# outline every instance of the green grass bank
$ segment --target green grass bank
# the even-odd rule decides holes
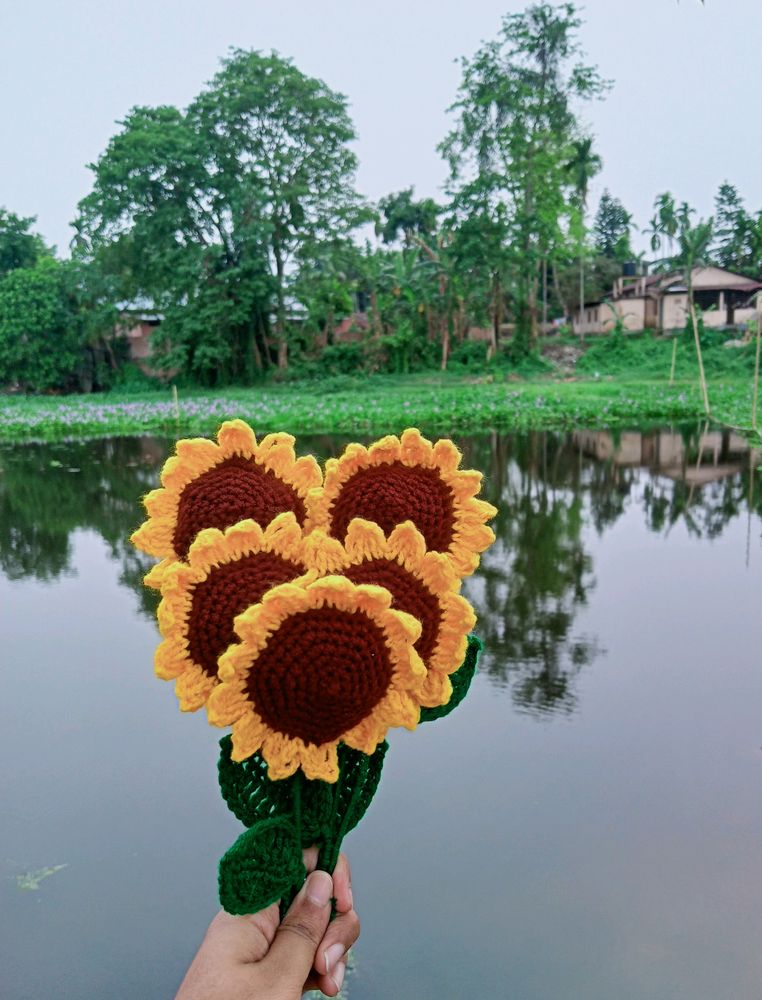
[[[699,420],[704,418],[694,353],[685,337],[679,340],[674,384],[669,384],[673,341],[639,338],[595,340],[570,362],[558,362],[558,348],[573,346],[559,342],[548,345],[542,369],[527,379],[499,363],[482,371],[398,376],[330,376],[319,380],[220,390],[180,389],[176,404],[171,389],[82,396],[40,397],[0,396],[0,440],[7,442],[149,433],[176,435],[211,434],[224,418],[243,417],[260,433],[286,429],[294,433],[382,434],[414,425],[431,434],[572,427],[620,427]],[[752,433],[752,384],[754,344],[729,349],[710,341],[705,352],[712,420]]]

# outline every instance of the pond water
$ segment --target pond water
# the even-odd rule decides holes
[[[487,648],[471,695],[451,717],[413,733],[393,732],[382,784],[365,822],[346,841],[363,929],[347,991],[351,1000],[506,998],[539,1000],[758,1000],[762,995],[762,483],[752,470],[760,458],[730,434],[695,429],[612,435],[602,432],[476,437],[460,441],[469,462],[486,473],[486,496],[499,506],[498,541],[467,586]],[[150,437],[0,450],[0,601],[3,696],[0,700],[0,993],[5,1000],[171,998],[216,906],[216,862],[242,829],[225,807],[216,786],[217,738],[202,716],[180,715],[170,686],[152,677],[152,655],[157,638],[152,597],[139,583],[148,564],[125,539],[141,518],[136,498],[152,486],[172,443]],[[327,456],[345,442],[327,437],[300,441],[301,449]]]

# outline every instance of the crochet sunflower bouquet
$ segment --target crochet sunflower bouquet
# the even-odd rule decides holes
[[[414,428],[366,447],[350,443],[340,458],[327,461],[324,475],[313,456],[295,457],[293,436],[275,432],[258,441],[248,424],[236,419],[223,424],[216,439],[179,440],[161,475],[162,486],[144,497],[148,520],[131,536],[135,546],[160,559],[144,582],[162,593],[157,617],[163,639],[155,654],[155,671],[160,678],[173,681],[182,711],[206,710],[211,725],[233,728],[220,742],[219,785],[227,805],[246,828],[218,865],[220,902],[229,913],[253,913],[279,899],[289,901],[306,877],[301,848],[319,846],[319,868],[333,872],[344,835],[361,821],[379,783],[390,727],[414,727],[450,713],[464,697],[474,674],[481,643],[471,634],[475,613],[459,592],[462,578],[472,573],[494,536],[486,523],[497,511],[478,498],[482,474],[459,469],[461,455],[448,439],[431,444]]]

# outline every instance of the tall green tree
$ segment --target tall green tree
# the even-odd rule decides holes
[[[482,46],[473,58],[462,60],[463,77],[456,101],[450,110],[456,114],[455,126],[439,147],[450,165],[450,189],[453,213],[462,220],[476,214],[506,229],[506,248],[510,263],[511,304],[515,327],[515,349],[528,350],[537,333],[538,295],[542,265],[561,238],[561,222],[570,212],[571,183],[566,166],[580,133],[575,105],[602,95],[608,87],[595,68],[577,61],[580,50],[576,36],[581,23],[575,4],[534,3],[523,12],[505,16],[497,39]],[[499,272],[499,258],[492,262],[493,273]]]
[[[674,242],[680,226],[679,210],[673,195],[669,192],[665,192],[657,196],[654,206],[654,214],[646,231],[651,234],[650,244],[652,251],[657,252],[661,250],[668,251],[663,256],[662,265],[668,268],[672,268],[672,260],[674,253]],[[685,203],[682,208],[684,215]]]
[[[715,236],[714,257],[719,265],[730,270],[749,274],[755,277],[756,258],[756,228],[755,221],[747,211],[736,187],[725,181],[720,187],[715,199]]]
[[[377,233],[385,244],[391,244],[402,238],[406,245],[413,245],[415,237],[429,241],[436,233],[438,218],[443,209],[432,198],[414,199],[414,188],[410,187],[402,191],[388,195],[379,201],[378,206],[381,217],[377,224]]]
[[[603,191],[595,217],[593,230],[596,250],[599,255],[622,263],[633,258],[633,252],[631,244],[632,216],[625,208],[620,200],[612,196],[608,190]]]
[[[40,236],[32,231],[32,227],[36,221],[36,217],[21,217],[0,207],[0,277],[18,268],[32,268],[41,257],[51,256],[51,251]]]
[[[77,374],[81,367],[84,342],[76,304],[76,294],[66,265],[52,258],[42,258],[32,267],[15,268],[0,279],[0,385],[16,385],[23,390],[36,391],[75,388],[77,383]]]
[[[345,236],[367,215],[355,190],[356,157],[349,145],[356,138],[345,98],[278,55],[236,49],[222,63],[221,69],[184,112],[172,107],[134,108],[95,165],[93,192],[81,202],[77,225],[79,250],[122,279],[125,296],[149,295],[166,316],[161,328],[167,365],[175,365],[204,382],[253,377],[256,368],[268,365],[271,343],[275,344],[278,366],[287,365],[289,333],[289,292],[299,272],[321,255],[322,243]]]

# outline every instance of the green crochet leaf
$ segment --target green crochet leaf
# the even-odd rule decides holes
[[[384,740],[370,756],[342,744],[338,747],[338,757],[341,777],[337,786],[334,804],[335,815],[334,828],[343,823],[345,834],[357,826],[365,814],[376,791],[380,781],[384,760],[389,744]]]
[[[235,914],[254,913],[287,896],[305,880],[306,873],[294,826],[288,818],[279,817],[263,820],[244,832],[222,858],[219,865],[219,896],[221,904],[228,913]]]
[[[467,651],[463,663],[457,671],[450,675],[452,687],[452,694],[449,701],[445,705],[432,708],[421,708],[420,722],[432,721],[447,716],[462,702],[468,691],[476,671],[479,655],[483,647],[481,640],[471,633],[468,637]]]
[[[322,840],[332,816],[333,786],[323,781],[310,781],[300,770],[287,779],[272,781],[268,776],[266,763],[258,753],[241,762],[231,761],[232,738],[228,735],[219,740],[221,749],[218,769],[220,789],[229,808],[244,825],[251,827],[263,820],[275,816],[291,818],[300,835],[301,846],[306,847]],[[298,802],[299,819],[295,816]]]

